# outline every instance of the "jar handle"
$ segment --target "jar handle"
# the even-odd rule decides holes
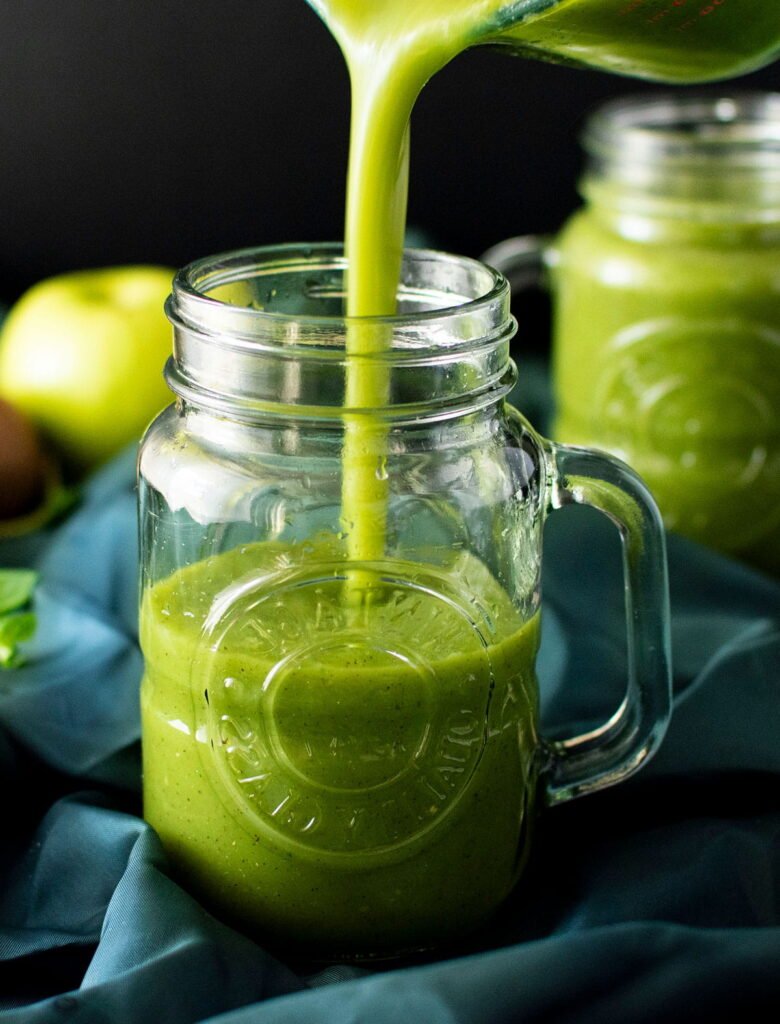
[[[512,294],[531,288],[547,288],[547,271],[555,262],[554,237],[550,235],[525,235],[508,238],[492,246],[479,257],[481,262],[502,273],[509,283]]]
[[[668,578],[663,527],[656,504],[640,477],[620,460],[604,453],[547,442],[545,442],[550,484],[548,510],[555,510],[571,504],[588,505],[605,514],[616,526],[621,536],[627,630],[628,676],[626,695],[617,710],[605,724],[587,733],[567,739],[544,741],[549,758],[546,786],[546,803],[555,804],[618,783],[639,769],[657,749],[666,730],[671,712],[670,624]]]

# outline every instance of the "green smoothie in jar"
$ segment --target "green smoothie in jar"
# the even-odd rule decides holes
[[[245,546],[183,569],[148,591],[142,610],[144,748],[145,812],[186,882],[214,909],[260,933],[272,945],[333,957],[419,948],[482,923],[509,893],[523,864],[534,799],[538,758],[536,657],[539,616],[524,622],[504,591],[475,558],[461,554],[437,570],[387,559],[372,586],[373,606],[358,616],[344,601],[345,561],[334,539],[307,547],[305,562],[295,565],[295,547],[270,542]],[[456,595],[465,589],[492,610],[490,642],[465,627]],[[273,586],[259,595],[251,582],[277,571]],[[315,587],[304,585],[313,564],[322,578]],[[220,608],[217,628],[209,626],[214,607]]]
[[[650,485],[669,528],[726,552],[746,557],[764,569],[780,572],[780,95],[747,95],[740,98],[650,97],[611,104],[593,118],[584,139],[591,159],[582,187],[587,204],[564,227],[554,253],[556,436],[563,441],[608,449],[630,463]]]

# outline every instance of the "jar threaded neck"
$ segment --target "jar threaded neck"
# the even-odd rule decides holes
[[[769,223],[780,221],[780,93],[737,93],[731,96],[698,94],[683,96],[654,93],[608,103],[588,121],[582,140],[589,159],[580,190],[591,203],[634,213],[726,223]]]
[[[509,287],[503,276],[474,260],[423,250],[409,250],[405,255],[398,295],[399,311],[396,317],[345,318],[342,313],[348,264],[339,246],[327,245],[270,247],[225,254],[193,263],[178,274],[166,310],[174,328],[174,354],[166,373],[172,390],[187,401],[244,416],[276,414],[330,418],[358,413],[421,417],[483,401],[494,401],[511,387],[513,372],[509,357],[509,342],[517,327],[509,309]],[[347,369],[356,365],[387,375],[389,400],[385,409],[349,408],[346,402]],[[348,341],[359,334],[363,355],[352,354]]]

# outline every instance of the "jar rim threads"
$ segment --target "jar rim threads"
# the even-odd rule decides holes
[[[318,243],[245,249],[196,261],[178,273],[165,310],[174,327],[174,354],[165,372],[173,392],[186,400],[248,415],[295,409],[295,415],[333,416],[356,411],[377,412],[345,404],[347,370],[357,364],[387,375],[393,382],[384,411],[393,416],[440,414],[442,404],[455,409],[466,397],[470,406],[482,394],[487,404],[508,392],[515,380],[508,347],[517,325],[509,309],[509,286],[503,275],[476,260],[428,250],[406,250],[399,289],[399,316],[348,318],[342,312],[349,263],[340,244]],[[360,332],[363,354],[355,355],[349,351],[350,332]],[[376,336],[376,344],[365,345],[367,333]]]
[[[680,95],[656,92],[627,97],[604,105],[587,122],[582,139],[589,160],[581,186],[582,194],[610,206],[631,207],[632,212],[651,212],[657,215],[691,217],[694,208],[697,219],[736,222],[774,221],[780,218],[780,93],[745,92]]]

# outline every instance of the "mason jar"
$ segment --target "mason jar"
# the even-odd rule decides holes
[[[746,94],[731,97],[651,94],[608,104],[590,119],[583,139],[589,162],[580,188],[586,204],[567,223],[549,253],[554,301],[554,385],[557,407],[555,438],[608,450],[630,463],[650,486],[668,527],[720,550],[750,559],[762,568],[780,573],[780,94]]]
[[[505,399],[516,377],[508,346],[515,329],[505,278],[473,260],[418,250],[405,255],[396,317],[346,321],[342,315],[347,262],[334,245],[242,251],[196,262],[178,273],[168,306],[175,342],[166,377],[177,400],[150,427],[140,451],[141,639],[146,668],[142,691],[145,811],[179,876],[210,908],[274,947],[321,959],[391,955],[434,945],[483,924],[510,892],[527,858],[535,810],[619,782],[646,761],[661,739],[669,713],[668,606],[663,537],[656,508],[636,475],[611,457],[544,441]],[[535,659],[539,643],[542,528],[549,511],[573,502],[594,505],[616,522],[623,540],[630,670],[625,700],[607,724],[580,737],[541,736]],[[344,405],[346,395],[383,395],[381,406]],[[372,387],[350,388],[357,374]]]

